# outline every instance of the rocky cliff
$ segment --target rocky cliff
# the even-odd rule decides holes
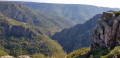
[[[120,45],[120,15],[117,15],[116,17],[115,12],[104,12],[101,18],[98,22],[98,24],[95,29],[93,33],[91,45],[91,49],[97,48],[100,47],[110,49],[112,49],[116,46]]]
[[[12,20],[7,20],[7,18],[3,17],[4,16],[0,14],[0,35],[2,35],[15,36],[19,37],[22,36],[32,38],[32,36],[37,36],[39,35],[35,34],[35,32],[31,30],[29,29],[31,28],[27,28],[21,25],[16,25],[12,24],[12,23],[16,23],[11,21]],[[11,23],[9,23],[10,21]],[[2,37],[3,37],[4,36],[2,36]]]

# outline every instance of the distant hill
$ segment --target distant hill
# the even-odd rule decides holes
[[[116,8],[110,8],[104,7],[100,7],[89,5],[75,4],[56,4],[44,3],[40,3],[26,2],[19,2],[17,3],[22,3],[27,6],[31,8],[32,9],[42,12],[48,13],[60,16],[62,16],[71,20],[76,23],[83,23],[91,18],[97,14],[101,14],[106,11],[113,10],[120,10],[120,9]]]
[[[57,33],[54,35],[52,37],[53,40],[57,40],[59,44],[63,47],[64,51],[66,51],[68,53],[81,48],[84,47],[88,47],[90,45],[91,41],[92,34],[93,30],[97,24],[98,19],[100,19],[101,15],[102,14],[99,14],[95,16],[83,24],[79,24],[73,27],[66,29],[62,30],[62,31]]]
[[[74,25],[75,24],[71,21],[63,17],[58,16],[50,14],[42,13],[44,12],[39,12],[32,10],[29,8],[21,4],[6,2],[0,2],[0,12],[4,15],[12,19],[17,20],[17,21],[31,24],[31,25],[39,27],[39,29],[37,29],[39,33],[45,34],[49,36],[53,35],[55,31],[56,32],[62,30],[62,29],[70,27]]]
[[[33,55],[38,53],[38,54],[40,53],[44,55],[44,56],[48,56],[50,57],[56,55],[60,55],[62,52],[64,55],[64,51],[63,51],[61,46],[59,44],[52,40],[48,37],[44,35],[42,35],[37,32],[33,29],[32,29],[33,27],[28,24],[21,22],[16,21],[7,17],[2,14],[0,14],[0,52],[0,56],[5,55],[11,55],[16,57],[22,55]],[[1,53],[2,51],[3,53],[2,55]]]

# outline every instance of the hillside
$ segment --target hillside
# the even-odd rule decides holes
[[[48,13],[60,16],[62,16],[71,20],[76,23],[83,23],[91,18],[97,14],[103,14],[101,13],[107,11],[112,10],[116,10],[116,11],[120,10],[120,9],[114,8],[100,7],[89,5],[75,4],[55,4],[45,3],[41,3],[27,2],[19,2],[17,3],[22,3],[27,6],[31,8],[32,9],[42,12]]]
[[[102,14],[99,14],[95,16],[83,24],[79,24],[75,26],[68,29],[65,29],[60,32],[59,32],[52,36],[53,41],[54,40],[57,40],[59,44],[63,47],[64,51],[66,51],[68,53],[81,48],[84,47],[88,47],[90,45],[91,41],[92,34],[93,30],[97,24],[97,20],[100,19],[101,15]]]
[[[21,22],[19,22],[4,16],[5,15],[0,14],[0,48],[1,46],[0,50],[1,51],[5,53],[3,54],[2,55],[6,55],[8,54],[16,57],[22,55],[33,55],[38,53],[38,54],[40,53],[47,57],[47,56],[51,57],[57,55],[61,55],[61,52],[63,57],[65,54],[60,45],[46,36],[45,35],[41,35],[33,29],[31,28],[33,27],[28,24]],[[1,56],[1,52],[0,52],[0,56]]]
[[[55,31],[56,32],[62,30],[62,29],[70,27],[74,25],[74,23],[67,19],[63,17],[58,16],[44,13],[40,12],[35,12],[37,11],[32,10],[29,8],[21,4],[12,3],[8,2],[0,2],[0,12],[4,15],[12,19],[16,20],[20,22],[23,22],[31,24],[31,25],[39,27],[38,32],[43,34],[47,34],[49,36],[53,35]]]

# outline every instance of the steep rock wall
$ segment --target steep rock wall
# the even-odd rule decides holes
[[[23,27],[25,26],[19,25],[14,25],[10,24],[3,19],[0,19],[1,23],[0,21],[0,35],[4,35],[13,36],[18,36],[18,37],[22,36],[30,38],[32,38],[32,36],[37,36],[37,34],[35,34],[35,32],[28,28]],[[3,39],[3,36],[2,37]]]
[[[91,45],[91,49],[93,49],[99,47],[105,48],[112,49],[116,46],[120,45],[120,16],[115,16],[114,12],[104,12],[101,18],[101,19],[98,20],[98,24],[95,29],[93,33]]]

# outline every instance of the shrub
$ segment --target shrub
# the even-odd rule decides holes
[[[120,15],[120,11],[116,11],[115,13],[114,11],[115,16],[119,16]]]
[[[109,52],[108,51],[107,49],[97,48],[98,49],[94,49],[89,52],[95,55],[99,54],[100,55],[104,55]]]
[[[82,48],[80,49],[75,51],[71,53],[66,57],[68,58],[85,58],[90,49],[88,48]]]
[[[5,56],[9,54],[5,52],[6,51],[0,50],[0,57],[3,56]]]
[[[43,54],[40,53],[32,55],[32,58],[45,58],[45,56]]]
[[[49,58],[65,58],[67,54],[65,53],[57,53],[55,54],[51,57]]]
[[[120,58],[120,46],[115,47],[112,51],[109,51],[111,52],[106,55],[101,57],[102,58]]]
[[[109,52],[107,49],[97,48],[92,50],[88,53],[90,58],[99,58],[104,55],[108,54]]]

